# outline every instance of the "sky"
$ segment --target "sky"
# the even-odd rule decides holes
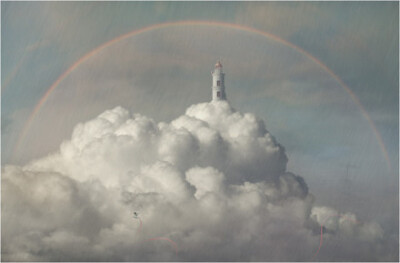
[[[52,156],[58,153],[64,156],[63,146],[75,137],[80,123],[97,120],[99,115],[118,106],[134,114],[142,114],[157,123],[176,121],[191,105],[211,101],[211,71],[216,61],[221,59],[226,77],[226,93],[231,106],[239,112],[249,112],[264,121],[266,129],[284,149],[288,162],[282,165],[289,171],[304,178],[308,186],[306,193],[314,196],[313,204],[355,214],[359,220],[377,222],[385,233],[392,233],[389,246],[398,243],[399,105],[399,23],[397,2],[141,2],[1,2],[1,153],[2,173],[17,174],[21,168],[30,179],[32,170],[71,175],[74,184],[81,183],[74,169],[55,169]],[[159,27],[126,37],[92,53],[76,64],[84,56],[101,45],[122,35],[153,25],[172,22],[201,20]],[[174,160],[166,160],[175,165],[173,169],[184,170],[187,183],[196,186],[196,175],[205,171],[186,172],[191,167]],[[294,258],[277,256],[271,259],[307,260],[307,255],[296,254]],[[39,108],[37,106],[53,83],[60,80]],[[216,174],[222,173],[222,179],[236,173],[220,167]],[[61,166],[70,167],[70,163],[60,157],[54,157]],[[93,160],[79,167],[84,169],[98,159],[92,156]],[[173,146],[171,156],[180,156]],[[350,253],[349,258],[366,259]],[[326,252],[327,260],[337,259]],[[91,134],[87,140],[103,136]],[[255,248],[254,256],[258,259],[256,246],[245,243]],[[313,209],[309,217],[322,210]],[[215,255],[216,259],[227,259],[222,255]],[[188,257],[182,259],[191,260],[198,256]],[[63,75],[74,64],[73,70]]]

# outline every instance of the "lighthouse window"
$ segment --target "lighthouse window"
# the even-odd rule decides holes
[[[217,86],[220,86],[220,80],[217,80]]]
[[[217,97],[220,98],[220,91],[217,91]]]

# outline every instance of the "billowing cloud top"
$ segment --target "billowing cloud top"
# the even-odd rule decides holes
[[[383,260],[393,257],[393,251],[385,245],[384,233],[378,224],[359,222],[353,213],[341,214],[331,208],[313,206],[313,199],[302,177],[286,171],[287,158],[284,149],[267,130],[263,121],[251,114],[236,112],[226,101],[196,104],[188,108],[185,114],[169,123],[156,123],[150,118],[137,114],[132,115],[121,107],[106,111],[94,119],[76,126],[71,139],[62,143],[59,152],[32,162],[24,167],[10,166],[3,167],[2,186],[2,260],[89,261],[256,261],[310,261],[320,246],[320,225],[324,226],[326,243],[317,256],[319,260]],[[139,212],[139,218],[133,218],[133,211]]]

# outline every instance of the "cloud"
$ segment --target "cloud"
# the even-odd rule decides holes
[[[23,167],[5,166],[2,172],[2,258],[7,261],[226,261],[309,261],[318,248],[320,224],[327,229],[328,247],[318,255],[320,260],[336,260],[338,254],[347,259],[364,259],[377,260],[397,257],[396,247],[384,242],[385,234],[378,224],[358,222],[354,214],[344,214],[352,220],[345,220],[332,208],[314,206],[312,197],[303,178],[286,170],[287,158],[284,149],[267,130],[263,121],[249,113],[242,114],[234,109],[226,102],[210,102],[190,106],[183,115],[168,123],[159,123],[139,114],[131,114],[121,106],[106,111],[90,121],[76,125],[70,140],[64,141],[58,152],[34,161]],[[143,225],[131,215],[133,211],[138,211]],[[156,237],[167,238],[178,245],[178,254],[168,240]],[[324,220],[330,215],[334,220],[325,224]]]
[[[375,239],[379,239],[383,238],[383,230],[378,224],[374,223],[366,223],[362,224],[361,222],[357,220],[355,215],[351,213],[340,214],[332,208],[326,207],[314,207],[312,210],[311,217],[321,225],[323,225],[327,231],[335,232],[336,231],[346,234],[350,233],[354,235],[358,235],[358,239],[372,241]]]

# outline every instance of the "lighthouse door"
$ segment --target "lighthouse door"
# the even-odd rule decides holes
[[[217,97],[220,98],[220,93],[222,92],[218,91],[217,92]]]

